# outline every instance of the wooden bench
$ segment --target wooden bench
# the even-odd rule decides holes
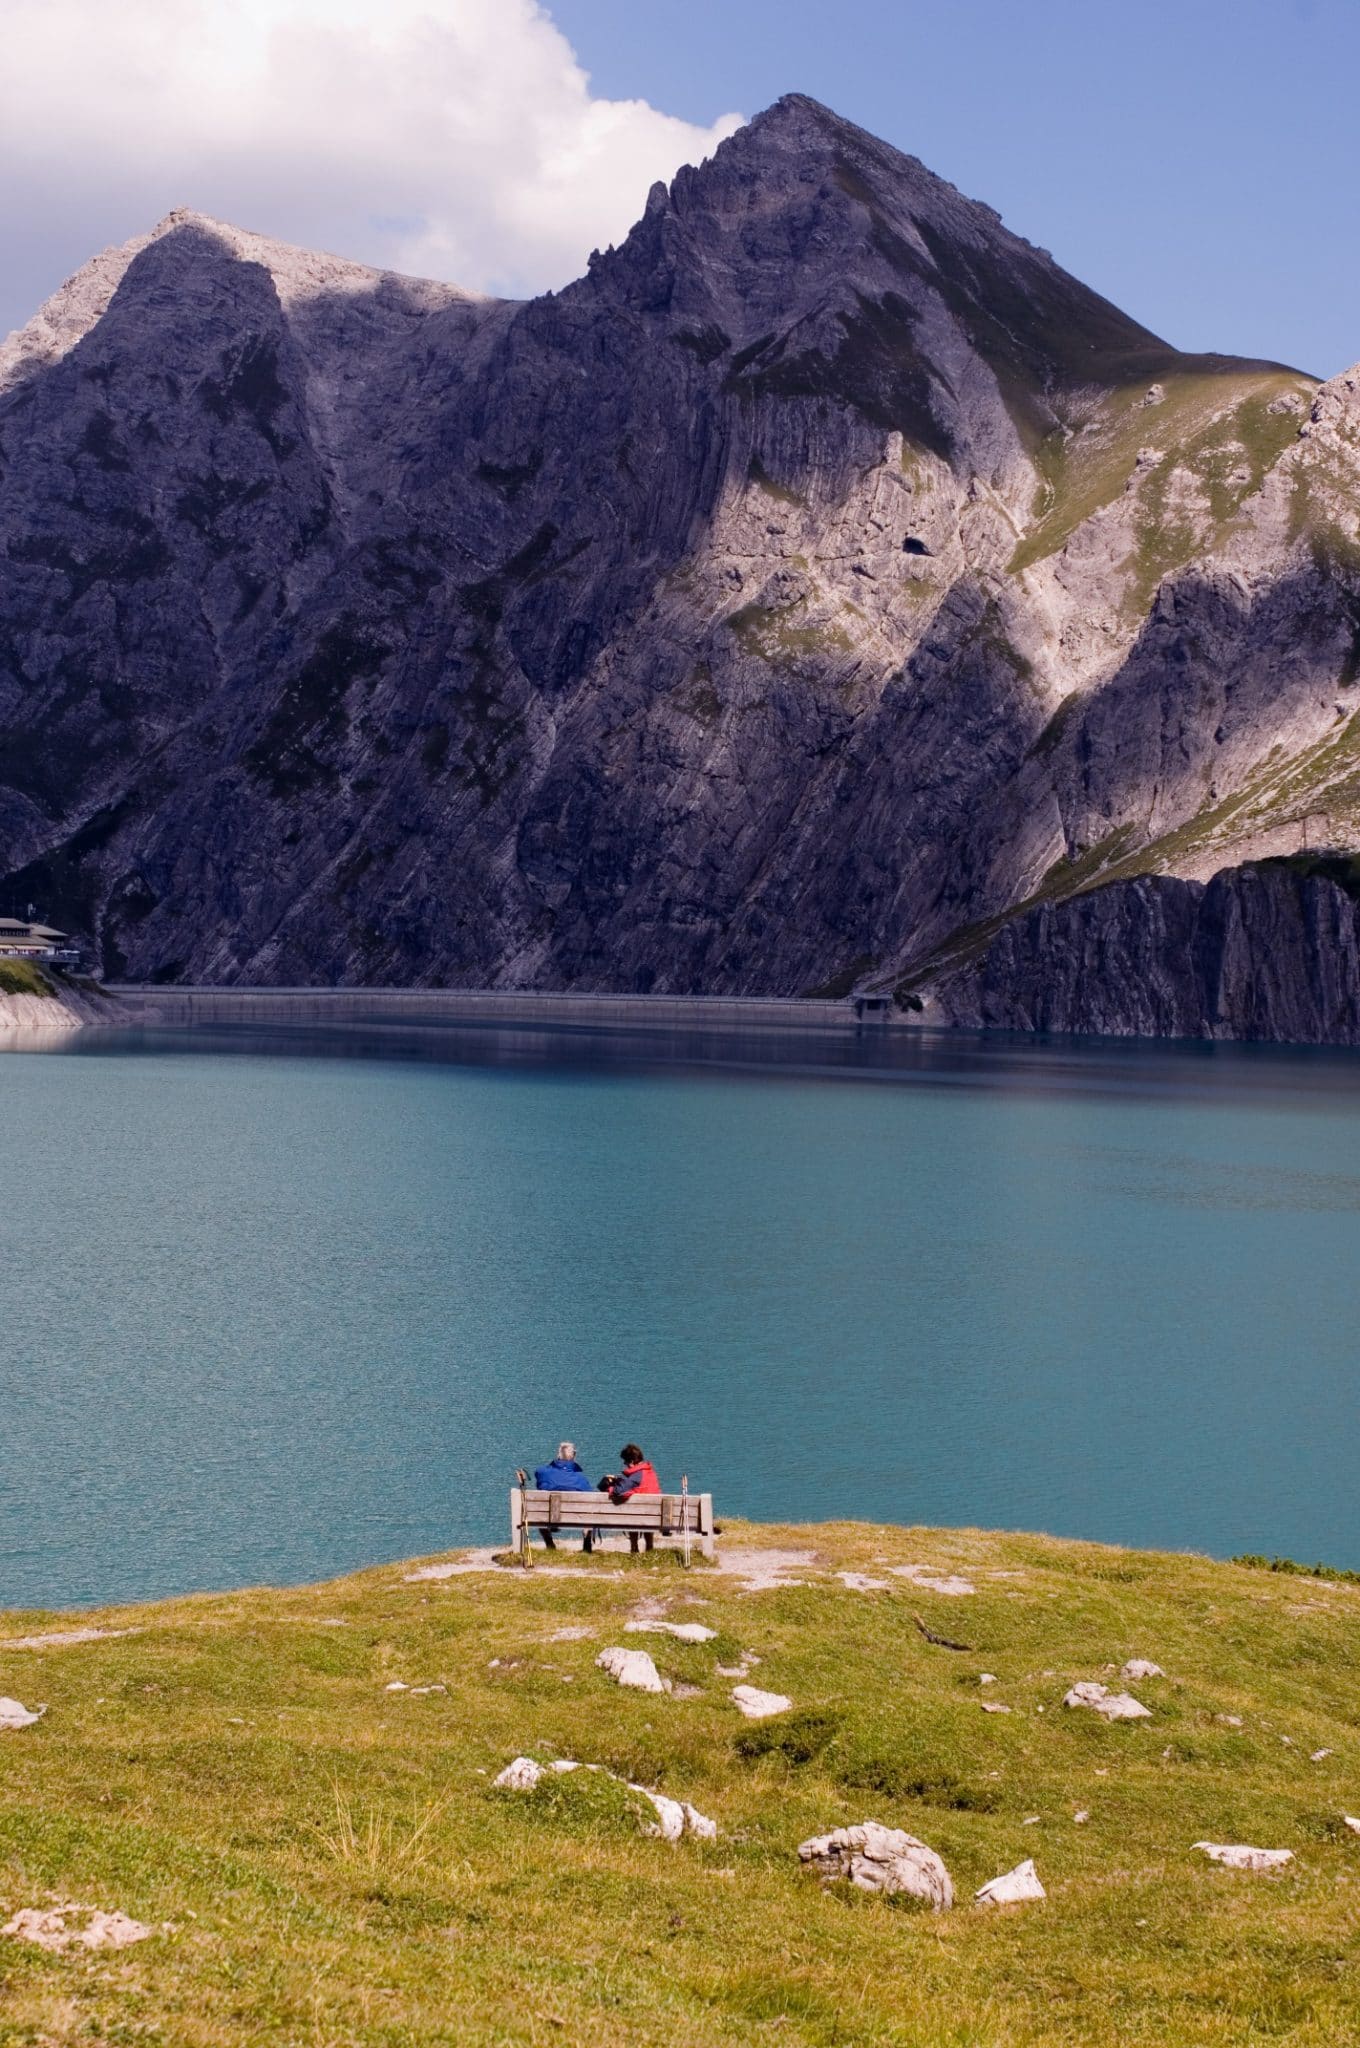
[[[539,1490],[524,1483],[528,1475],[520,1475],[521,1482],[510,1493],[511,1545],[522,1557],[536,1529],[554,1534],[595,1529],[607,1534],[618,1532],[681,1542],[687,1530],[706,1559],[713,1559],[715,1535],[711,1494],[636,1494],[617,1505],[603,1492]]]

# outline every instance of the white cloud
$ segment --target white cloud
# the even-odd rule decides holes
[[[475,287],[520,294],[559,285],[580,274],[590,248],[620,239],[642,210],[649,183],[707,155],[741,118],[730,114],[704,130],[639,102],[596,99],[568,43],[536,0],[55,0],[4,0],[3,56],[0,60],[0,181],[13,200],[0,227],[1,329],[26,317],[65,273],[104,244],[145,230],[174,206],[186,205],[284,240]]]

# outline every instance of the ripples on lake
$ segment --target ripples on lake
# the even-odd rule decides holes
[[[1360,1566],[1357,1383],[1360,1060],[1348,1055],[941,1037],[908,1031],[796,1034],[400,1025],[378,1017],[350,1027],[81,1035],[58,1055],[0,1058],[6,1172],[1,1202],[0,1604],[84,1602],[262,1580],[292,1580],[501,1534],[512,1471],[572,1435],[593,1471],[610,1469],[625,1438],[643,1441],[672,1486],[684,1469],[732,1514],[1030,1527],[1137,1544],[1274,1551]]]

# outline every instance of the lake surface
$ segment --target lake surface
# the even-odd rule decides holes
[[[1025,1527],[1142,1545],[1277,1552],[1360,1567],[1360,1060],[1351,1056],[932,1038],[918,1032],[795,1038],[473,1028],[412,1031],[378,1024],[340,1029],[85,1033],[59,1054],[0,1057],[0,1399],[0,1605],[72,1604],[320,1575],[505,1534],[512,1472],[573,1436],[594,1476],[636,1437],[673,1487],[684,1470],[731,1514]]]

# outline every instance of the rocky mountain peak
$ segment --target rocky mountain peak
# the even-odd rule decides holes
[[[295,248],[184,208],[77,274],[0,354],[0,881],[90,938],[106,972],[134,977],[793,991],[923,975],[1017,905],[1061,900],[1104,876],[1201,869],[1241,843],[1287,853],[1318,820],[1360,844],[1360,552],[1356,375],[1324,387],[1274,366],[1179,354],[915,160],[794,94],[649,195],[642,220],[575,285],[517,306]]]

